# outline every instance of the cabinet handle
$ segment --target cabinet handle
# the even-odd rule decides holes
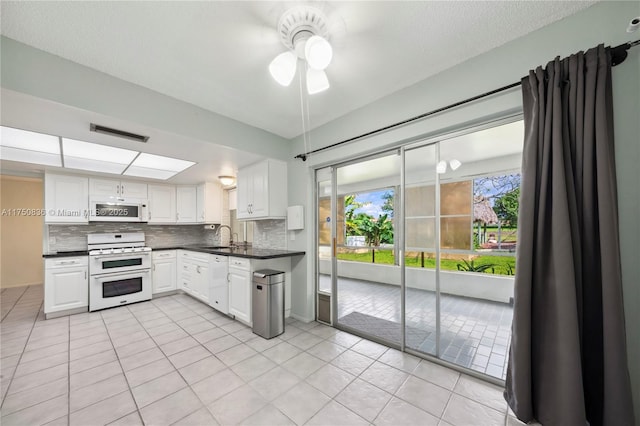
[[[121,194],[120,189],[120,185],[117,185],[117,191],[116,191],[119,196]]]
[[[121,184],[120,195],[124,195],[124,185],[122,185]]]
[[[84,271],[84,278],[86,281],[87,277],[87,271]]]
[[[200,266],[197,266],[196,270],[198,274],[202,273],[200,271]]]
[[[153,264],[153,271],[157,270],[156,269],[156,264]]]
[[[179,220],[179,213],[176,213],[176,220]]]
[[[230,283],[230,275],[228,272],[227,277],[227,282]]]

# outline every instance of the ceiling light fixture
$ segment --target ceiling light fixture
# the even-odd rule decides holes
[[[278,24],[278,30],[282,42],[289,50],[278,55],[269,65],[270,74],[280,84],[284,86],[290,85],[296,73],[298,58],[307,62],[306,73],[307,91],[310,95],[324,91],[330,87],[328,79],[324,71],[330,63],[333,55],[332,48],[327,40],[326,19],[323,13],[316,8],[305,6],[299,6],[286,11],[282,16]]]
[[[225,187],[229,187],[234,185],[237,179],[233,176],[225,175],[220,175],[222,176],[218,176],[218,178],[223,186]]]

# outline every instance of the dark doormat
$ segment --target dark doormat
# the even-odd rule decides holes
[[[369,315],[357,312],[352,312],[338,319],[339,324],[358,330],[364,333],[399,345],[401,342],[401,324],[399,323],[379,318]],[[420,348],[433,332],[410,327],[406,327],[406,345],[415,348]]]

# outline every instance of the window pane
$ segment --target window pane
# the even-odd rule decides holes
[[[417,216],[435,216],[435,187],[432,185],[428,185],[424,186],[408,187],[405,189],[406,207],[406,217]]]
[[[331,202],[330,198],[322,198],[318,200],[319,211],[318,214],[318,233],[319,245],[330,245],[331,241],[331,222],[326,220],[331,217]]]
[[[441,215],[471,215],[471,211],[472,205],[471,201],[472,187],[472,181],[467,181],[448,183],[441,185]]]
[[[407,249],[433,249],[435,246],[435,218],[406,218],[406,245]]]
[[[452,249],[471,250],[471,216],[466,216],[464,217],[441,217],[441,247],[444,249]]]

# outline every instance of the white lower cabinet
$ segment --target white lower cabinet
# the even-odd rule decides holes
[[[157,294],[177,290],[177,276],[176,269],[177,265],[176,254],[176,250],[164,250],[162,251],[152,252],[152,291],[154,295]]]
[[[227,314],[229,313],[229,293],[228,258],[227,256],[215,255],[211,254],[210,257],[210,266],[209,305],[222,313]]]
[[[198,299],[224,314],[232,315],[238,320],[252,327],[252,278],[254,270],[271,268],[285,272],[285,318],[289,317],[291,306],[291,261],[289,257],[270,259],[254,259],[203,253],[186,250],[177,250],[177,275],[178,279],[177,288]]]
[[[178,282],[180,289],[206,303],[209,303],[209,273],[210,269],[209,262],[209,255],[205,253],[194,252],[185,250],[179,250],[178,257]]]
[[[252,281],[251,274],[251,263],[250,259],[230,257],[229,260],[229,314],[234,315],[236,319],[240,320],[248,325],[252,325],[251,285]]]
[[[47,317],[53,317],[55,313],[60,312],[74,310],[78,312],[84,310],[88,309],[88,256],[80,256],[78,257],[51,258],[45,260],[44,312]]]

